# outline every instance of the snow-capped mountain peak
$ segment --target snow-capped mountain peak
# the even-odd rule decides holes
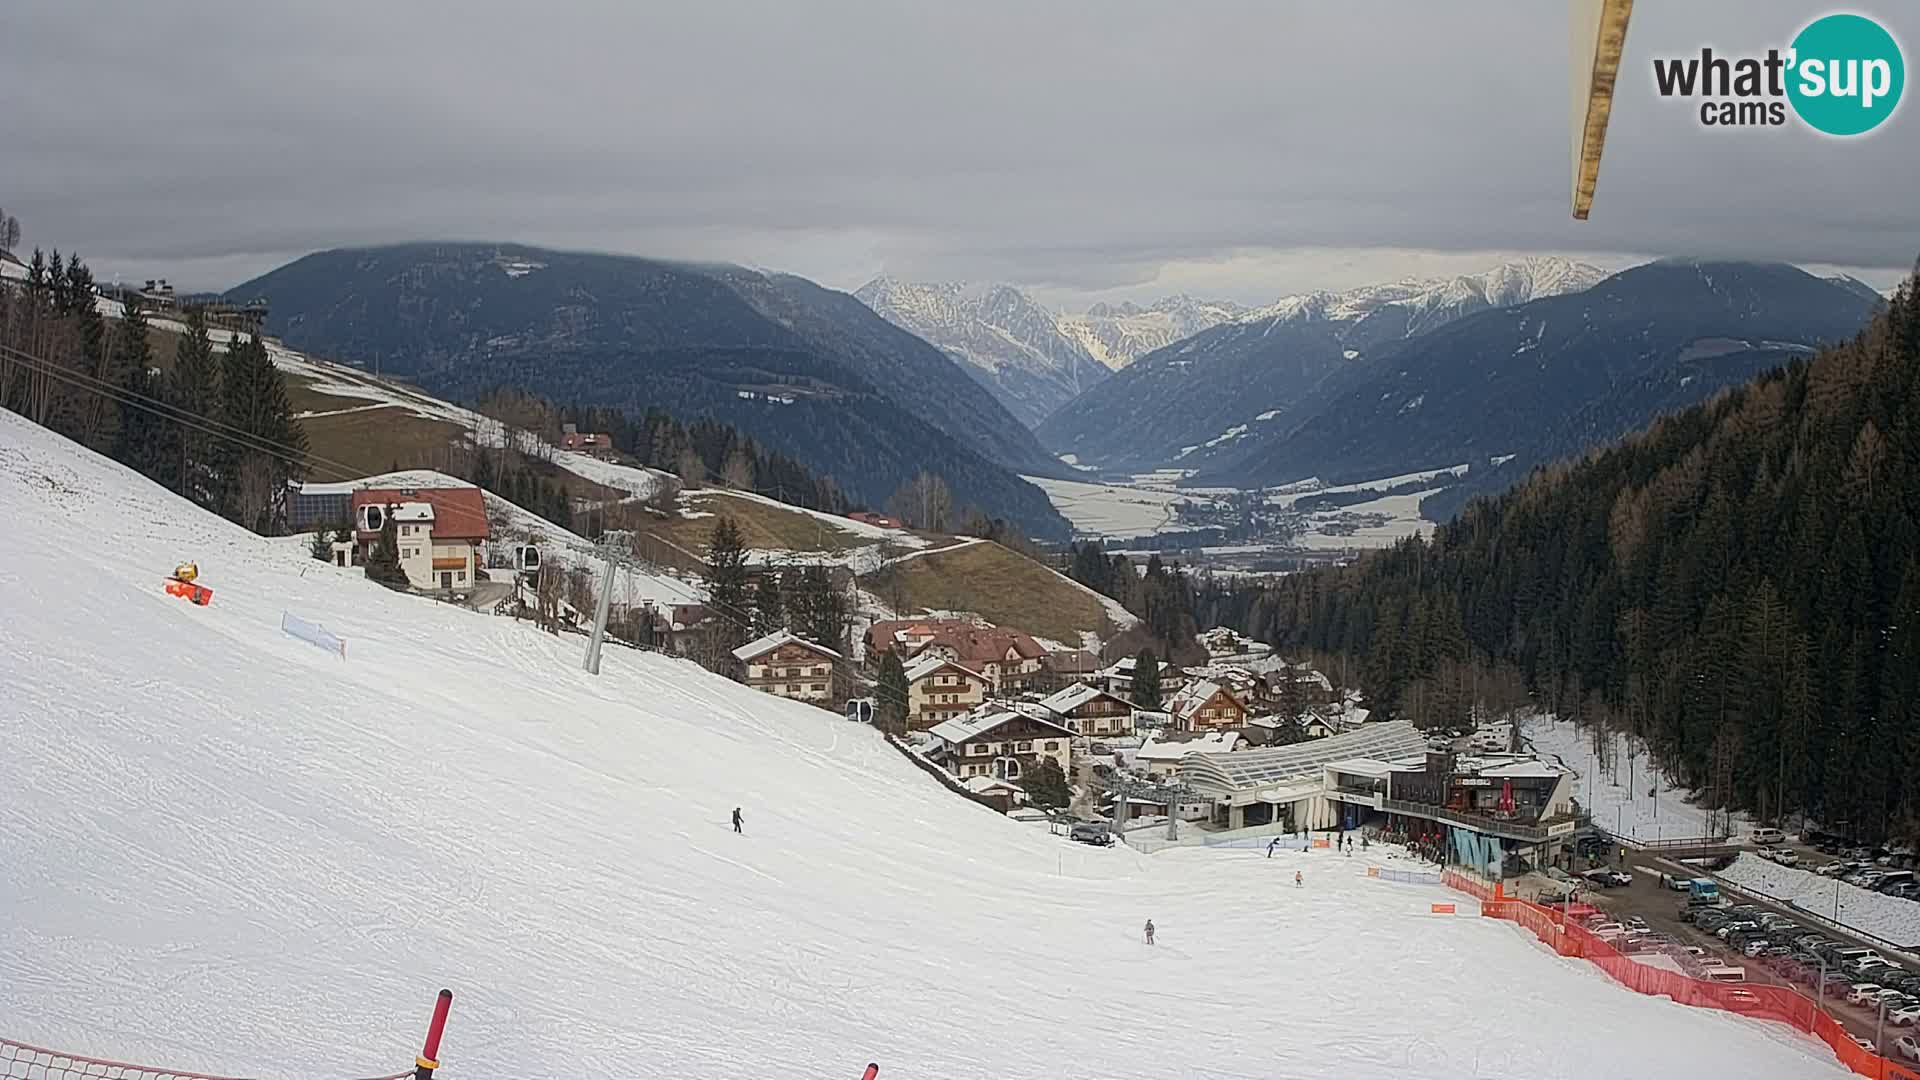
[[[879,276],[853,294],[882,317],[942,349],[1005,404],[1022,422],[1032,425],[1107,374],[1107,369],[1074,339],[1059,332],[1055,314],[1012,285],[953,282],[915,283]]]
[[[1355,323],[1389,306],[1401,306],[1414,315],[1407,335],[1431,328],[1434,315],[1447,321],[1483,308],[1512,306],[1538,298],[1588,289],[1609,275],[1592,265],[1556,256],[1534,256],[1502,264],[1479,274],[1432,279],[1410,278],[1341,291],[1320,291],[1286,296],[1239,316],[1238,322],[1329,320],[1338,323]]]

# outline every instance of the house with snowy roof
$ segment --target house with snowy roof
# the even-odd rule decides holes
[[[746,685],[761,692],[796,700],[823,703],[832,699],[832,666],[841,660],[841,654],[783,630],[765,636],[733,650],[733,656],[746,666]]]
[[[1161,734],[1148,738],[1131,756],[1135,768],[1153,777],[1163,777],[1175,774],[1184,760],[1193,754],[1221,754],[1235,752],[1246,745],[1246,739],[1237,731],[1222,731],[1203,734]]]
[[[1167,704],[1167,709],[1172,715],[1175,727],[1180,730],[1196,732],[1238,730],[1246,726],[1249,711],[1245,704],[1228,688],[1210,680],[1200,680],[1184,686]]]
[[[990,681],[983,675],[954,661],[938,656],[926,656],[909,663],[905,669],[908,691],[909,726],[917,730],[929,728],[948,719],[968,713],[984,702],[991,687]]]
[[[1130,698],[1135,677],[1137,658],[1133,656],[1125,656],[1098,672],[1092,681],[1118,696]],[[1186,675],[1168,661],[1160,661],[1160,691],[1163,698],[1181,688],[1186,683]]]
[[[953,661],[985,676],[996,694],[1008,694],[1032,689],[1041,678],[1045,649],[1029,635],[1021,631],[963,619],[928,619],[875,621],[869,629],[865,638],[867,660],[875,664],[888,652],[898,653],[904,662],[931,656]]]
[[[1085,683],[1075,683],[1041,700],[1038,704],[1044,708],[1060,723],[1077,734],[1091,736],[1125,735],[1133,732],[1133,707],[1131,703],[1098,687]]]
[[[984,708],[967,715],[948,719],[928,730],[936,745],[935,759],[961,780],[984,776],[1017,783],[1041,758],[1052,759],[1065,774],[1070,764],[1070,744],[1074,733],[1063,726],[1020,711]]]

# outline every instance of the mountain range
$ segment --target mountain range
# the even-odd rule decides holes
[[[864,285],[853,294],[884,318],[947,352],[1030,427],[1141,355],[1229,319],[1243,310],[1230,303],[1175,296],[1144,307],[1133,304],[1098,305],[1079,315],[1051,311],[1018,288],[1003,284],[975,285],[947,282],[913,283],[882,276]]]
[[[1089,465],[1122,470],[1200,466],[1211,458],[1230,456],[1239,441],[1299,410],[1361,369],[1355,362],[1475,313],[1590,287],[1607,275],[1596,267],[1557,257],[1537,257],[1504,264],[1483,274],[1428,280],[1410,279],[1338,292],[1322,291],[1288,296],[1150,353],[1049,416],[1036,431],[1047,448]]]
[[[1036,537],[1063,537],[1067,526],[1040,490],[1016,474],[1056,475],[1065,468],[1043,450],[1029,430],[945,353],[879,317],[858,300],[800,278],[717,264],[691,265],[620,256],[558,252],[516,245],[426,243],[314,253],[232,289],[227,296],[267,302],[268,328],[293,347],[405,377],[442,396],[471,399],[498,385],[520,386],[560,401],[642,410],[654,406],[687,420],[709,415],[835,479],[850,497],[876,506],[923,468],[945,477],[959,506],[974,505],[1019,523]]]

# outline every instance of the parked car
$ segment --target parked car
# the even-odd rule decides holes
[[[1908,976],[1905,970],[1890,964],[1888,965],[1871,967],[1862,972],[1862,980],[1873,982],[1891,989],[1903,990]]]
[[[1884,989],[1875,984],[1862,982],[1854,984],[1847,991],[1845,999],[1849,1004],[1858,1005],[1868,1005],[1882,993]]]
[[[1827,863],[1815,869],[1816,874],[1829,877],[1838,876],[1850,870],[1850,864],[1844,862],[1836,861]]]
[[[1897,991],[1890,990],[1881,996],[1876,1005],[1884,1010],[1890,1015],[1899,1011],[1920,1005],[1920,1001],[1911,996]]]
[[[1920,900],[1920,882],[1903,882],[1885,890],[1887,895],[1906,900]]]
[[[1906,1006],[1894,1012],[1888,1013],[1886,1019],[1888,1023],[1898,1026],[1912,1026],[1920,1017],[1920,1004]]]
[[[1759,845],[1768,845],[1779,844],[1785,840],[1785,835],[1783,831],[1777,828],[1769,827],[1757,827],[1750,833],[1750,842]]]
[[[1893,1050],[1896,1055],[1909,1061],[1920,1062],[1920,1041],[1911,1035],[1902,1034],[1893,1040]]]
[[[1108,826],[1101,823],[1077,823],[1070,828],[1069,837],[1071,841],[1098,846],[1110,846],[1114,839]]]

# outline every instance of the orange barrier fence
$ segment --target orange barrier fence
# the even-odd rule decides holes
[[[1527,901],[1504,897],[1498,888],[1463,872],[1449,871],[1442,878],[1448,886],[1481,899],[1482,916],[1512,921],[1526,928],[1561,955],[1586,959],[1628,988],[1644,994],[1668,997],[1680,1004],[1717,1009],[1789,1024],[1826,1042],[1840,1062],[1859,1075],[1884,1080],[1920,1080],[1920,1069],[1886,1058],[1855,1043],[1843,1024],[1795,989],[1775,985],[1715,982],[1640,963],[1578,923],[1565,921],[1561,913]]]

